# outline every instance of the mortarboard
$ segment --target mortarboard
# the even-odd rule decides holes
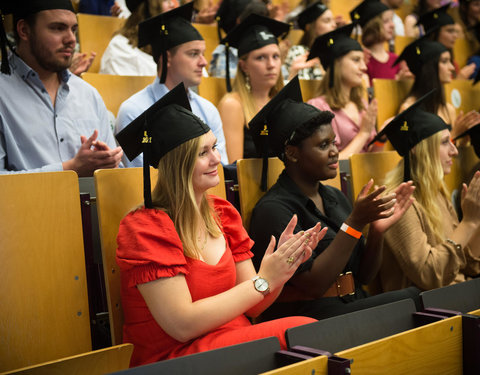
[[[380,139],[385,135],[395,149],[404,159],[404,181],[410,180],[410,172],[409,151],[416,145],[423,140],[438,132],[448,128],[447,124],[437,115],[426,111],[422,107],[423,102],[436,90],[432,90],[420,98],[413,104],[405,110],[399,114],[380,131],[377,135],[370,143],[371,144]]]
[[[296,76],[273,98],[265,105],[249,123],[249,129],[258,152],[263,158],[262,178],[261,187],[264,192],[266,188],[269,150],[273,150],[274,154],[280,157],[283,153],[285,145],[292,136],[297,128],[319,115],[322,111],[311,105],[303,102],[298,76]]]
[[[234,27],[221,42],[226,46],[226,55],[227,59],[226,64],[227,68],[226,73],[227,91],[231,91],[228,63],[228,47],[233,47],[238,49],[238,56],[241,57],[249,52],[271,44],[278,44],[277,38],[288,33],[290,29],[291,25],[283,22],[277,21],[271,18],[252,13],[239,24]]]
[[[352,50],[363,51],[362,47],[358,41],[350,37],[354,26],[354,24],[352,23],[336,29],[328,33],[322,35],[316,38],[311,48],[307,60],[319,57],[321,64],[326,71],[330,66],[330,87],[333,87],[333,66],[336,59],[343,56]]]
[[[480,124],[477,124],[455,138],[454,140],[456,140],[466,136],[470,136],[470,142],[474,149],[476,155],[480,158]]]
[[[7,45],[12,51],[12,48],[7,39],[3,23],[3,17],[6,15],[13,14],[15,19],[20,19],[32,14],[34,14],[44,10],[61,9],[69,10],[74,12],[72,4],[70,0],[19,0],[15,2],[7,0],[0,0],[0,52],[2,56],[1,68],[1,72],[5,74],[11,74],[8,60]]]
[[[157,168],[161,158],[170,151],[187,141],[207,133],[210,129],[205,123],[192,113],[183,81],[140,115],[115,136],[129,160],[132,160],[143,152],[144,184],[144,191],[145,207],[152,208],[149,165]]]
[[[227,34],[237,25],[237,19],[251,0],[222,0],[215,17],[218,27],[218,31],[219,41],[221,38],[220,29],[223,29]]]
[[[316,1],[305,8],[302,12],[298,14],[297,19],[298,26],[305,31],[306,25],[314,21],[324,13],[329,8],[321,2],[323,1]]]
[[[358,23],[362,28],[371,20],[378,15],[390,9],[389,7],[378,0],[364,0],[356,7],[350,12],[351,21],[354,23]]]
[[[418,20],[417,25],[422,25],[425,33],[432,31],[434,31],[440,27],[451,24],[455,24],[454,19],[447,13],[448,7],[449,9],[451,2],[445,5],[431,11],[427,12],[420,16]]]
[[[147,45],[151,45],[153,58],[157,64],[161,55],[162,57],[162,71],[160,83],[164,83],[166,78],[167,70],[167,50],[184,43],[196,40],[203,40],[201,34],[192,26],[191,21],[193,9],[193,1],[184,5],[146,20],[139,24],[138,35],[138,46],[143,47]]]
[[[429,39],[430,33],[425,35],[406,46],[400,55],[396,60],[393,65],[397,65],[400,61],[405,60],[411,72],[416,75],[420,72],[424,63],[435,58],[444,52],[449,50],[442,44]]]

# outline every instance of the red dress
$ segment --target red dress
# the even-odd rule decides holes
[[[250,250],[253,243],[243,227],[240,215],[230,203],[217,197],[210,196],[214,208],[220,219],[223,234],[226,240],[226,250],[217,265],[210,265],[202,261],[184,256],[181,242],[170,218],[165,212],[154,209],[140,209],[130,213],[121,221],[117,241],[117,262],[121,269],[122,299],[124,318],[123,341],[135,344],[130,366],[135,366],[208,350],[271,336],[277,336],[281,343],[282,349],[286,347],[284,333],[287,328],[315,321],[305,317],[291,317],[252,325],[244,314],[212,331],[186,343],[179,342],[167,334],[155,321],[136,285],[152,281],[164,277],[171,277],[180,273],[184,274],[193,301],[215,295],[234,287],[236,279],[235,263],[252,257]]]

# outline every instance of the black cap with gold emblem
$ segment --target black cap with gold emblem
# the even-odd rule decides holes
[[[426,111],[421,108],[423,102],[436,90],[432,90],[423,96],[408,108],[399,114],[380,131],[370,144],[380,139],[385,135],[395,149],[404,159],[404,181],[408,181],[410,177],[409,151],[421,141],[440,131],[449,128],[447,124],[437,115]]]
[[[161,158],[170,151],[187,141],[207,133],[210,129],[205,123],[192,113],[184,84],[180,84],[174,88],[140,115],[115,136],[129,160],[132,160],[143,152],[144,180],[144,191],[145,207],[152,208],[149,165],[156,169]]]

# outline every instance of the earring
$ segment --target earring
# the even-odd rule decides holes
[[[249,93],[250,91],[251,93],[251,89],[250,78],[248,75],[245,75],[245,87]]]

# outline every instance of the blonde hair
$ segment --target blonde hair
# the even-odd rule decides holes
[[[250,92],[246,87],[245,84],[247,80],[245,72],[240,68],[240,63],[237,66],[237,72],[232,87],[233,91],[238,93],[242,104],[243,112],[245,119],[245,124],[248,124],[253,117],[257,114],[257,109],[256,104]],[[269,96],[271,98],[275,96],[284,86],[283,81],[283,77],[280,71],[277,81],[274,86],[270,89]],[[249,55],[248,53],[239,58],[245,62]]]
[[[201,250],[196,242],[200,229],[204,225],[208,234],[214,237],[219,237],[221,233],[219,228],[220,222],[205,193],[199,206],[197,206],[193,187],[192,178],[203,135],[185,142],[169,152],[160,159],[158,167],[158,178],[152,194],[152,203],[155,208],[165,211],[170,217],[182,243],[185,255],[191,258],[199,259]]]
[[[414,197],[420,205],[429,225],[438,241],[443,241],[445,237],[443,218],[440,212],[438,204],[438,199],[439,195],[448,200],[449,195],[448,190],[444,181],[444,174],[441,162],[439,156],[439,149],[441,141],[441,132],[438,132],[423,140],[415,146],[415,148],[409,151],[410,167],[410,177],[416,188],[414,192]],[[388,173],[385,179],[385,184],[388,188],[387,191],[391,192],[403,181],[404,171],[404,162],[402,159],[395,169]]]
[[[364,93],[365,89],[362,85],[351,89],[349,97],[345,98],[341,93],[341,84],[342,74],[340,68],[340,62],[341,58],[337,58],[334,62],[333,69],[334,67],[333,78],[333,84],[330,88],[331,65],[327,68],[324,76],[320,82],[318,96],[324,96],[327,103],[333,110],[337,110],[343,108],[351,101],[356,105],[359,111],[366,109],[363,102]]]

